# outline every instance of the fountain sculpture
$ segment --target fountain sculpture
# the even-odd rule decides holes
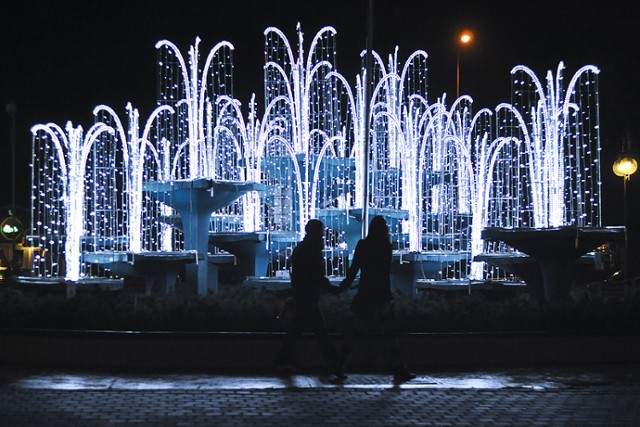
[[[246,116],[241,102],[233,96],[232,44],[223,40],[210,50],[201,66],[199,37],[184,58],[176,45],[166,40],[158,42],[159,102],[141,131],[139,113],[128,103],[128,129],[112,108],[102,105],[94,109],[95,123],[83,137],[82,128],[67,124],[66,132],[54,124],[33,126],[33,243],[42,247],[31,268],[31,276],[77,281],[89,277],[115,277],[130,274],[148,275],[147,292],[151,292],[154,280],[161,280],[164,292],[172,292],[176,275],[185,268],[187,280],[199,295],[217,291],[217,263],[234,262],[246,277],[286,277],[291,248],[301,239],[306,222],[313,217],[323,220],[327,227],[325,257],[328,275],[338,278],[344,275],[361,229],[365,199],[370,215],[384,215],[389,223],[394,246],[394,283],[400,292],[415,293],[417,282],[469,284],[495,279],[512,280],[521,272],[508,259],[539,263],[546,293],[552,293],[553,267],[541,255],[505,236],[509,230],[544,230],[574,227],[580,235],[601,229],[598,238],[584,240],[567,265],[602,241],[617,239],[618,230],[603,229],[600,220],[600,182],[597,67],[581,67],[564,89],[561,62],[555,75],[548,71],[545,87],[529,67],[518,66],[513,69],[513,101],[473,112],[473,99],[465,94],[447,105],[445,93],[431,103],[427,91],[427,52],[415,51],[401,64],[397,47],[386,63],[376,51],[371,79],[362,69],[353,88],[336,67],[335,28],[322,28],[307,47],[299,24],[295,48],[279,28],[265,29],[264,110],[260,115],[253,95]],[[371,134],[370,150],[365,153],[364,136]],[[363,170],[365,155],[370,169]]]

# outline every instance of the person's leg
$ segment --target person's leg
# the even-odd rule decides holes
[[[401,382],[408,381],[415,378],[415,374],[412,373],[402,361],[401,356],[401,351],[399,341],[396,334],[395,317],[393,311],[384,316],[382,323],[382,331],[392,368],[395,382]]]
[[[361,338],[363,334],[366,329],[367,321],[359,316],[356,317],[353,324],[349,326],[347,330],[342,344],[340,349],[344,357],[348,356]]]
[[[343,373],[343,358],[339,356],[335,349],[335,348],[328,335],[322,315],[318,307],[316,307],[310,314],[310,321],[312,328],[324,357],[325,360],[332,370],[335,376],[341,379],[346,378]]]
[[[285,338],[282,343],[276,359],[276,366],[283,366],[288,364],[290,355],[295,344],[303,332],[305,320],[304,312],[302,310],[295,308],[293,318],[287,331]]]
[[[395,366],[402,363],[401,360],[401,355],[399,342],[397,338],[395,327],[395,320],[392,314],[386,314],[381,320],[381,330],[386,350],[387,350],[389,359],[392,365]]]

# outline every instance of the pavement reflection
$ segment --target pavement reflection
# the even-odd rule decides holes
[[[542,390],[625,382],[640,383],[640,367],[636,365],[559,366],[487,370],[487,369],[450,372],[419,372],[414,380],[400,384],[394,384],[391,375],[363,373],[350,373],[344,382],[336,382],[329,376],[316,373],[304,373],[282,376],[269,373],[248,374],[228,373],[134,373],[40,371],[20,369],[16,370],[5,369],[1,371],[3,385],[25,389],[62,390],[241,390],[309,388],[351,388],[386,389],[390,388],[411,389],[478,389],[491,390],[513,388],[522,388],[534,390]]]

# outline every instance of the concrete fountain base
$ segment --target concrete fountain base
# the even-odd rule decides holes
[[[500,265],[518,269],[520,273],[528,276],[533,286],[540,286],[536,283],[541,280],[544,297],[550,301],[567,299],[569,294],[570,278],[570,270],[579,258],[606,242],[622,241],[624,237],[624,227],[568,227],[562,227],[538,229],[530,228],[485,228],[482,233],[482,239],[489,241],[501,241],[521,252],[528,255],[537,266],[540,276],[536,276],[536,268],[529,260],[521,259],[514,259],[512,255],[500,256],[494,255],[477,259]]]

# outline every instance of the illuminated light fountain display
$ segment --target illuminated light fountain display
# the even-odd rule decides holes
[[[81,126],[75,127],[68,121],[65,130],[54,124],[36,125],[31,129],[34,135],[33,154],[33,162],[32,227],[45,256],[37,255],[32,266],[36,276],[52,277],[60,275],[71,281],[75,281],[81,278],[81,240],[85,230],[85,218],[88,214],[85,209],[86,165],[94,143],[98,140],[101,133],[106,132],[112,133],[113,129],[101,122],[92,126],[85,135]]]
[[[421,228],[418,243],[418,251],[408,254],[417,261],[423,261],[417,273],[422,273],[422,277],[427,285],[434,281],[451,280],[456,281],[466,279],[470,257],[469,245],[470,201],[468,196],[469,170],[464,165],[462,154],[453,143],[464,138],[471,99],[467,97],[462,97],[455,100],[449,109],[446,104],[445,94],[427,109],[421,118],[424,128],[417,156],[420,174],[416,182],[420,199],[417,203]]]
[[[125,129],[120,119],[113,109],[104,105],[99,106],[94,109],[94,115],[102,122],[108,123],[117,133],[117,140],[123,145],[114,149],[109,149],[104,145],[100,147],[103,158],[102,162],[96,162],[96,167],[115,172],[113,167],[115,163],[118,149],[122,149],[123,175],[122,179],[125,198],[122,211],[126,213],[126,226],[127,234],[126,245],[129,251],[136,253],[142,252],[143,190],[143,183],[145,175],[145,160],[149,155],[160,162],[164,143],[156,144],[152,143],[152,134],[155,122],[161,114],[171,114],[175,111],[169,106],[159,107],[150,115],[140,135],[139,112],[129,103],[126,108],[128,113],[129,127]],[[116,199],[103,204],[110,206],[117,205],[117,179],[113,175],[109,183],[102,182],[94,188],[93,195],[101,194]],[[118,230],[118,234],[114,236],[105,235],[99,236],[98,233],[108,232],[113,227],[95,226],[93,237],[102,237],[101,241],[107,241],[123,234],[122,229]],[[112,209],[106,213],[112,215],[117,215],[118,210]],[[110,189],[114,191],[107,192],[103,189]]]
[[[522,224],[536,228],[556,227],[565,225],[588,226],[600,226],[600,178],[599,159],[600,155],[599,138],[597,82],[598,68],[586,65],[576,72],[565,89],[563,83],[564,64],[560,62],[555,76],[548,70],[545,87],[529,67],[517,66],[510,72],[514,77],[513,106],[507,107],[513,111],[514,125],[520,138],[524,143],[520,161],[527,169],[528,194],[522,194],[529,201],[524,205],[527,212]]]
[[[517,227],[490,227],[482,233],[488,240],[501,241],[531,257],[538,267],[525,266],[522,270],[533,276],[528,282],[539,281],[545,298],[552,300],[566,299],[569,288],[568,271],[579,258],[603,243],[623,239],[623,229],[601,226],[600,211],[600,151],[598,111],[597,67],[585,66],[576,72],[565,89],[563,82],[564,63],[560,63],[554,76],[550,70],[546,76],[546,88],[529,67],[519,66],[513,68],[514,104],[501,106],[513,114],[513,131],[522,142],[523,148],[517,158],[521,172],[513,175],[519,177],[520,187],[529,190],[518,193],[522,204]],[[510,262],[511,258],[497,256],[496,263],[515,271],[522,268],[522,258],[518,256],[516,264]]]
[[[404,248],[407,235],[409,248],[414,251],[419,249],[420,219],[419,213],[420,197],[416,186],[424,169],[420,167],[418,160],[425,124],[421,119],[427,107],[427,53],[423,51],[415,51],[400,69],[398,59],[398,47],[393,55],[389,55],[387,68],[378,53],[372,52],[378,73],[374,73],[372,81],[373,88],[370,109],[372,116],[370,120],[373,136],[369,154],[372,158],[369,182],[372,208],[371,214],[380,213],[386,217],[400,250]]]
[[[344,231],[339,223],[333,220],[334,212],[343,215],[348,206],[347,202],[353,162],[350,157],[350,148],[347,144],[342,113],[342,104],[338,96],[338,81],[330,76],[335,74],[335,28],[325,26],[314,36],[305,55],[303,32],[298,24],[297,31],[297,51],[292,47],[287,38],[279,29],[271,27],[265,30],[265,109],[264,119],[278,126],[277,136],[269,139],[262,157],[263,182],[271,189],[266,198],[267,210],[273,213],[266,215],[267,226],[287,246],[303,237],[305,224],[312,218],[321,218],[328,227],[328,245],[325,251],[329,271],[335,275],[345,273],[345,252],[339,248],[344,239]],[[273,266],[272,271],[287,268],[286,256],[282,264]]]
[[[452,128],[454,130],[447,139],[453,146],[456,157],[455,169],[457,173],[459,210],[461,214],[470,214],[469,239],[471,261],[468,278],[472,280],[482,280],[484,276],[484,264],[473,259],[483,252],[484,243],[481,236],[482,229],[488,226],[490,222],[489,212],[490,196],[494,179],[499,182],[496,176],[496,169],[505,148],[519,141],[512,137],[498,137],[493,139],[490,125],[493,114],[491,110],[482,109],[470,119],[470,108],[466,106],[462,108],[457,108],[454,113],[449,115],[449,119],[455,123]],[[470,98],[463,96],[459,100],[471,102]]]
[[[468,284],[496,279],[513,279],[506,271],[531,281],[542,281],[549,296],[560,268],[516,243],[511,233],[542,235],[542,231],[572,229],[580,250],[562,262],[568,264],[601,241],[616,240],[620,231],[601,228],[597,67],[581,67],[564,89],[561,62],[555,74],[547,72],[545,86],[527,66],[513,68],[513,101],[473,112],[473,98],[464,94],[447,107],[445,94],[431,103],[427,93],[427,52],[415,51],[401,66],[397,47],[386,63],[374,52],[375,67],[369,80],[364,70],[356,76],[354,88],[336,68],[335,29],[327,26],[318,31],[305,51],[303,33],[298,25],[296,49],[278,28],[265,29],[264,110],[260,113],[252,96],[246,117],[241,102],[233,97],[232,46],[228,41],[216,44],[200,64],[199,37],[184,58],[177,46],[165,39],[155,44],[159,52],[158,106],[140,129],[138,110],[127,104],[128,130],[110,107],[102,105],[93,110],[96,122],[83,138],[82,129],[67,125],[66,132],[52,124],[33,126],[33,241],[43,249],[33,263],[31,276],[76,281],[91,277],[115,277],[130,274],[148,275],[147,293],[155,280],[163,280],[164,292],[172,292],[177,274],[185,268],[188,285],[202,295],[217,290],[217,264],[235,260],[246,277],[286,277],[290,251],[302,237],[308,219],[321,218],[327,227],[325,258],[327,273],[337,280],[344,275],[364,221],[377,214],[387,218],[394,246],[394,284],[400,292],[415,294],[416,282]],[[532,274],[528,276],[504,260],[524,258]],[[368,153],[364,151],[364,136],[372,135]],[[153,274],[159,264],[167,265],[162,275]],[[363,156],[368,156],[369,170],[363,170]],[[365,199],[370,217],[362,218]]]
[[[199,37],[190,49],[188,65],[177,47],[169,41],[160,41],[156,45],[163,55],[160,61],[161,81],[160,104],[172,106],[177,114],[167,117],[170,121],[162,124],[165,140],[178,142],[169,146],[171,163],[170,175],[146,182],[144,188],[158,203],[161,212],[170,212],[169,208],[177,210],[185,249],[194,251],[197,257],[195,264],[186,265],[187,281],[197,284],[197,294],[205,294],[209,291],[217,292],[217,259],[209,255],[209,235],[212,213],[227,207],[248,192],[261,189],[258,183],[246,181],[238,169],[238,150],[233,150],[233,140],[228,134],[216,132],[213,123],[217,121],[216,100],[217,96],[230,96],[232,89],[232,74],[231,53],[233,46],[227,42],[220,42],[210,50],[201,70],[199,66]]]
[[[370,155],[372,159],[370,172],[372,212],[386,216],[396,241],[394,281],[403,292],[412,292],[416,278],[431,281],[466,277],[465,265],[470,256],[464,244],[469,239],[465,237],[464,212],[457,201],[460,195],[459,188],[453,177],[456,173],[454,158],[455,152],[450,148],[448,138],[454,124],[443,100],[430,105],[427,99],[427,52],[420,51],[413,52],[400,68],[397,47],[386,67],[378,54],[373,53],[379,74],[374,77],[374,87],[371,101],[373,142]]]
[[[152,170],[164,171],[160,177],[168,177],[167,168],[162,166],[162,160],[169,144],[166,140],[159,140],[155,123],[163,114],[173,114],[174,110],[167,105],[154,109],[140,134],[139,112],[128,103],[127,108],[129,124],[127,131],[114,110],[104,104],[93,109],[97,120],[107,123],[117,131],[112,137],[103,137],[95,146],[95,152],[89,170],[102,171],[95,174],[90,191],[92,195],[88,205],[94,214],[91,219],[92,225],[86,232],[83,261],[93,267],[106,268],[117,276],[138,275],[147,277],[146,288],[149,293],[154,282],[158,282],[166,294],[173,291],[176,276],[186,264],[196,261],[194,254],[187,252],[172,252],[162,243],[156,250],[150,253],[147,241],[147,250],[143,252],[143,222],[150,223],[149,210],[144,208],[143,183],[148,177],[148,165],[149,159],[157,165]],[[115,167],[121,157],[121,167]]]

